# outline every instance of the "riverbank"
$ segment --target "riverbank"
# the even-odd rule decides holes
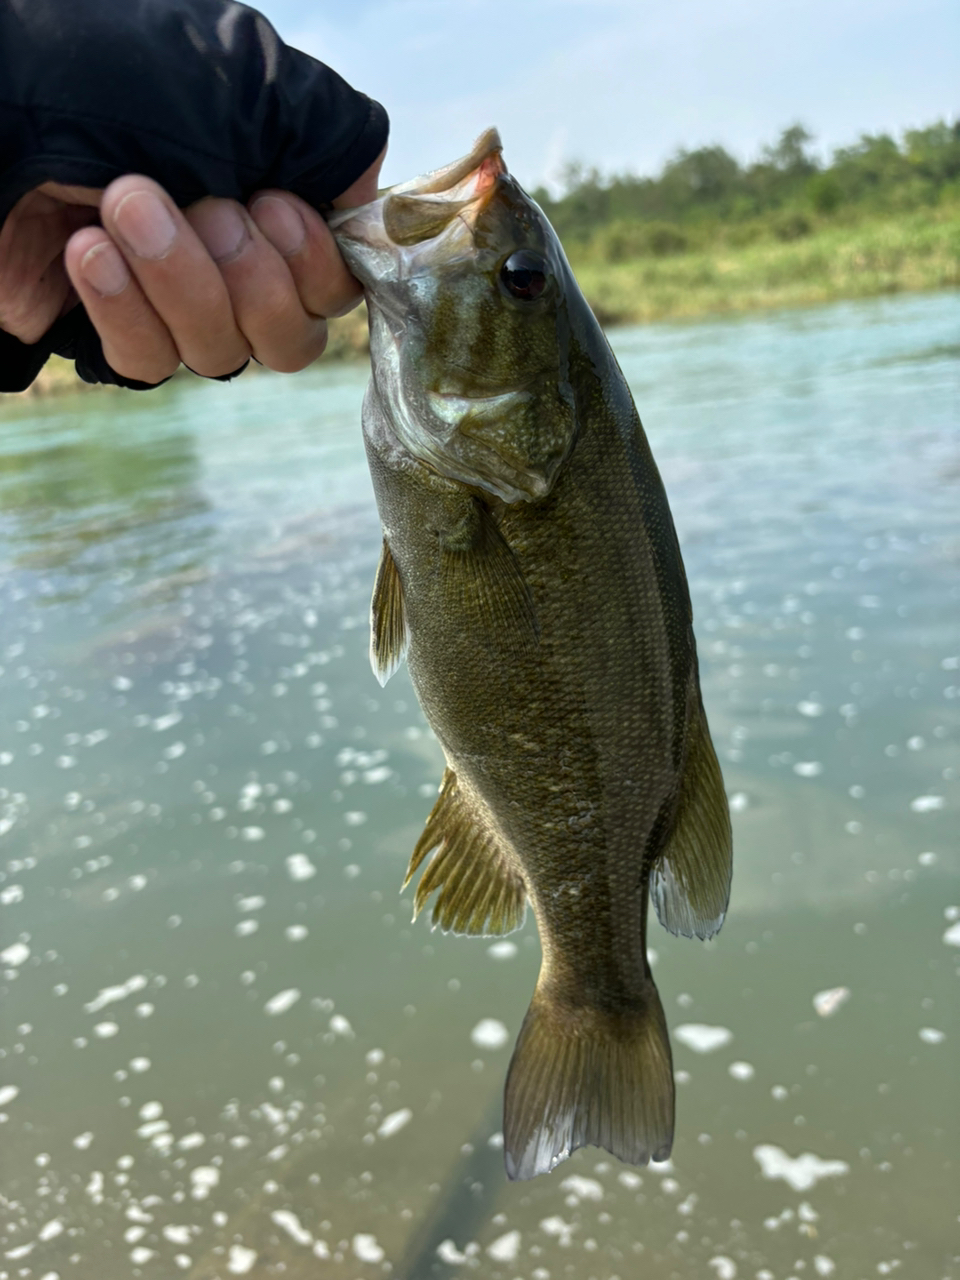
[[[570,258],[581,287],[602,324],[610,326],[788,308],[898,292],[919,292],[960,286],[960,205],[880,218],[846,226],[826,225],[794,240],[768,239],[737,248],[726,243],[660,256],[649,254],[612,262],[600,244],[571,247]],[[330,338],[324,360],[360,358],[369,350],[364,306],[330,324]],[[71,364],[53,356],[26,395],[43,395],[93,388],[77,379]],[[249,377],[258,367],[251,363]],[[178,376],[193,377],[182,370]]]
[[[960,286],[960,205],[874,219],[849,226],[824,226],[796,239],[782,241],[772,238],[738,248],[722,243],[668,256],[647,255],[613,263],[594,246],[571,249],[571,262],[586,297],[604,325],[683,319],[795,307],[897,292],[918,292]]]

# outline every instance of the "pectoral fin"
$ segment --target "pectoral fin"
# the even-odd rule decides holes
[[[396,565],[388,543],[384,538],[371,604],[371,637],[370,652],[371,666],[382,687],[398,667],[406,651],[407,641],[402,585]]]
[[[653,868],[650,883],[651,895],[660,923],[672,933],[690,937],[709,938],[719,930],[727,910],[732,873],[732,838],[728,806],[721,773],[702,706],[698,704],[694,714],[674,829],[666,848]]]
[[[500,934],[510,932],[522,925],[525,911],[525,890],[523,882],[504,856],[494,833],[486,829],[463,797],[455,774],[447,768],[442,782],[440,794],[412,856],[403,888],[408,884],[426,857],[433,854],[415,892],[414,919],[432,892],[440,889],[432,914],[432,924],[447,932],[466,934]]]
[[[466,521],[441,539],[441,571],[444,577],[445,594],[452,608],[465,618],[476,618],[490,637],[494,637],[498,648],[520,654],[536,648],[539,643],[539,625],[532,596],[515,554],[501,533],[493,516],[479,500]]]

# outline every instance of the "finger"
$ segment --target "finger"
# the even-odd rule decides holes
[[[249,204],[250,214],[257,227],[285,261],[305,310],[314,315],[332,317],[344,314],[358,304],[362,296],[362,289],[346,267],[327,224],[315,210],[299,197],[285,191],[265,191],[254,196]]]
[[[105,357],[110,367],[126,378],[154,384],[170,376],[180,364],[180,355],[167,327],[150,304],[129,269],[123,255],[103,228],[92,227],[76,232],[68,241],[64,254],[64,263],[71,282],[101,338]]]
[[[97,220],[96,210],[69,206],[51,198],[40,190],[33,190],[17,202],[0,229],[0,327],[26,343],[36,343],[62,312],[70,293],[70,283],[63,268],[62,257],[65,244],[75,230]]]
[[[207,198],[185,211],[187,220],[218,265],[229,294],[235,320],[258,361],[274,370],[291,373],[307,366],[321,354],[327,342],[326,320],[305,310],[294,279],[286,262],[240,205],[231,200]]]
[[[233,373],[250,355],[249,346],[236,324],[228,291],[219,269],[181,211],[157,183],[143,176],[129,175],[114,181],[105,191],[101,207],[101,222],[123,255],[147,301],[166,326],[184,363],[199,374],[212,377]]]

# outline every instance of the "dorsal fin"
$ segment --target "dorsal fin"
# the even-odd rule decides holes
[[[504,934],[521,926],[525,912],[525,888],[522,880],[502,852],[496,835],[475,815],[460,789],[456,775],[448,768],[445,772],[439,795],[412,856],[403,887],[408,884],[426,857],[433,855],[417,887],[414,903],[414,918],[419,914],[431,892],[440,890],[432,912],[432,925],[445,931],[463,934]]]
[[[394,559],[386,539],[384,539],[371,602],[371,632],[370,655],[371,665],[379,683],[383,686],[401,663],[407,647],[407,638],[402,585]]]
[[[666,847],[654,866],[650,881],[651,897],[661,924],[672,933],[705,939],[714,935],[722,924],[728,904],[732,874],[732,837],[729,813],[721,771],[711,739],[702,704],[699,700],[692,716],[689,744],[674,827]]]

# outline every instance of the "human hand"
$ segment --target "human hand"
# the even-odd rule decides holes
[[[101,338],[107,363],[123,377],[146,383],[160,383],[182,363],[204,376],[219,377],[237,370],[251,355],[271,369],[290,372],[303,368],[321,354],[327,341],[326,318],[343,314],[358,303],[362,293],[341,258],[325,222],[308,203],[287,191],[257,191],[245,207],[233,200],[206,198],[181,211],[156,181],[129,174],[112,182],[104,191],[49,182],[22,197],[0,230],[0,327],[27,343],[35,342],[79,297]],[[369,169],[332,203],[346,208],[374,198],[383,152]]]

